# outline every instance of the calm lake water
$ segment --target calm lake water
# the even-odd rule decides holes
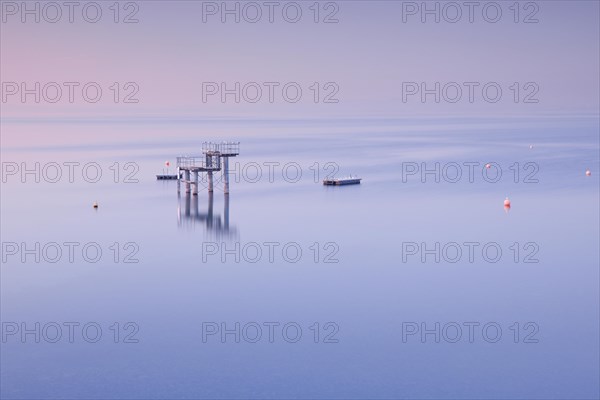
[[[117,121],[109,123],[3,123],[1,317],[2,321],[1,396],[11,398],[597,398],[599,389],[599,125],[597,117],[496,119],[300,120]],[[156,181],[155,174],[173,171],[177,154],[200,154],[202,141],[240,140],[242,153],[232,161],[231,194],[225,198],[219,172],[212,197],[201,183],[198,197],[178,194],[176,181]],[[364,178],[361,186],[325,187],[319,182],[331,174],[341,177],[353,174]],[[21,176],[22,167],[33,169],[40,162],[39,184],[34,173]],[[507,196],[512,204],[508,211],[502,205]]]

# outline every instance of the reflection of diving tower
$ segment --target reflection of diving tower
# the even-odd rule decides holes
[[[203,213],[199,211],[198,196],[192,196],[188,191],[183,199],[178,193],[178,204],[177,213],[178,225],[180,228],[193,229],[199,226],[203,227],[208,236],[215,239],[233,239],[237,237],[238,233],[235,226],[230,226],[229,217],[229,196],[224,196],[223,212],[224,210],[223,218],[217,213],[213,212],[213,193],[208,194],[207,211]]]
[[[223,142],[219,143],[207,142],[202,143],[202,150],[203,156],[183,156],[177,157],[178,181],[177,187],[179,192],[181,182],[185,182],[186,193],[190,193],[191,186],[193,186],[192,194],[197,195],[198,191],[199,173],[207,172],[208,182],[208,192],[213,192],[213,173],[222,170],[224,185],[224,193],[229,195],[229,157],[234,157],[239,155],[239,142]],[[221,159],[224,164],[221,166]]]

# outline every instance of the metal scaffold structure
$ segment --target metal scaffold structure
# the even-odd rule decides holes
[[[229,158],[239,155],[240,142],[204,142],[201,147],[202,151],[202,156],[181,156],[177,157],[177,178],[178,182],[177,187],[178,192],[180,191],[181,183],[185,184],[186,193],[198,194],[199,174],[206,173],[208,180],[208,193],[213,192],[213,176],[214,172],[222,171],[224,190],[224,194],[229,194]]]

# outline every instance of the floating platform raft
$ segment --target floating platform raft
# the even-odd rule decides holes
[[[355,184],[360,184],[361,182],[361,178],[352,177],[348,177],[346,178],[342,178],[324,179],[323,181],[323,185],[334,186],[348,185]]]
[[[157,180],[174,180],[178,179],[178,176],[175,174],[162,174],[160,175],[156,175]]]

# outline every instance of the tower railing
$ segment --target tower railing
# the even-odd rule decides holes
[[[240,142],[202,142],[202,152],[205,154],[214,154],[218,153],[223,156],[234,156],[239,155],[240,151]]]
[[[207,171],[219,171],[221,168],[220,155],[212,155],[208,160],[206,156],[181,156],[177,157],[177,167],[183,169],[197,169]]]

